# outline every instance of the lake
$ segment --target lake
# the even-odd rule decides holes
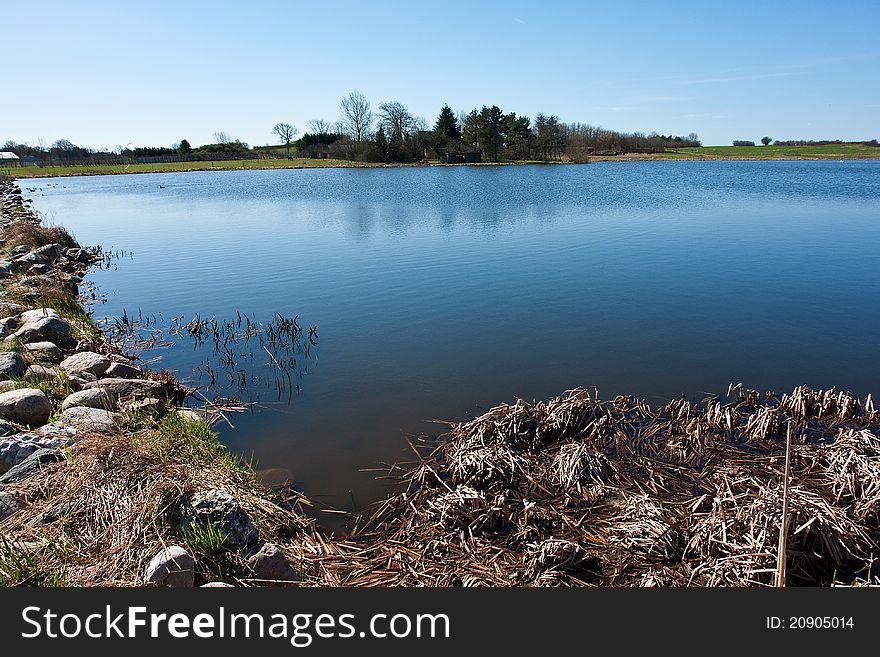
[[[107,269],[94,270],[88,278],[105,300],[94,308],[95,317],[147,317],[171,344],[143,354],[211,394],[232,394],[257,403],[252,412],[231,416],[236,428],[217,426],[225,444],[281,478],[288,477],[320,506],[358,509],[384,495],[386,485],[362,470],[412,457],[405,438],[444,430],[432,420],[464,420],[506,400],[548,398],[575,386],[596,386],[604,398],[630,393],[656,404],[681,394],[696,401],[740,381],[747,387],[788,391],[800,384],[878,394],[880,328],[880,161],[631,162],[572,165],[202,172],[25,180],[20,183],[46,218],[66,227],[83,243],[126,252]],[[226,375],[209,345],[198,347],[188,335],[168,335],[173,317],[236,320],[239,314],[266,325],[279,313],[304,325],[304,343],[287,355],[297,360],[281,377],[262,344],[232,345]],[[317,326],[315,344],[305,347],[308,326]],[[206,371],[217,372],[213,391]]]

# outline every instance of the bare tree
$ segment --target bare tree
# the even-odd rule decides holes
[[[370,103],[361,92],[354,90],[341,100],[340,105],[343,123],[347,132],[355,142],[363,142],[367,137],[373,122],[373,115],[370,108]]]
[[[401,141],[410,135],[415,129],[415,119],[410,113],[405,106],[396,101],[384,103],[379,106],[380,114],[380,120],[385,129],[386,133],[392,141]]]
[[[294,139],[298,133],[298,129],[294,126],[287,123],[281,122],[274,125],[272,130],[279,138],[283,144],[285,144],[287,151],[287,159],[290,159],[290,144]]]
[[[320,134],[327,134],[331,132],[332,127],[330,121],[322,119],[314,119],[308,121],[306,125],[308,132],[313,135]]]
[[[218,144],[226,144],[231,142],[232,140],[227,132],[223,131],[215,131],[213,135],[214,142]]]

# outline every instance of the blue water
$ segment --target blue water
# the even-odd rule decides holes
[[[234,317],[238,310],[264,322],[277,311],[318,327],[319,345],[296,380],[301,387],[289,403],[267,388],[250,393],[262,405],[256,413],[234,416],[235,431],[221,428],[224,443],[293,481],[320,503],[348,509],[381,496],[384,486],[359,469],[408,458],[407,435],[443,430],[432,419],[464,419],[502,401],[549,397],[574,386],[595,385],[605,398],[627,392],[655,402],[684,394],[695,400],[739,382],[753,388],[787,390],[799,384],[848,389],[858,394],[880,393],[880,162],[641,162],[559,166],[461,167],[198,172],[24,181],[37,208],[85,243],[134,253],[89,278],[108,297],[95,316],[129,314]],[[204,353],[185,342],[147,354],[196,383]],[[262,370],[270,358],[263,351],[248,359],[250,369]]]

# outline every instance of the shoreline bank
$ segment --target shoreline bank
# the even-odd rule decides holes
[[[183,163],[200,166],[148,165],[82,165],[39,167],[26,166],[7,168],[0,167],[0,174],[23,180],[42,178],[159,173],[178,173],[192,171],[224,171],[334,169],[387,169],[433,167],[539,166],[568,165],[615,162],[720,162],[724,161],[751,162],[774,161],[871,161],[880,160],[880,147],[876,155],[852,154],[768,155],[738,155],[659,153],[632,153],[613,156],[603,155],[590,156],[586,162],[566,162],[560,161],[544,162],[524,161],[471,163],[467,164],[444,164],[431,162],[386,164],[352,161],[325,163],[321,160],[312,160],[307,163],[288,164],[283,161],[274,161],[267,165],[265,160],[250,160],[218,161],[212,166],[203,166],[201,162]]]

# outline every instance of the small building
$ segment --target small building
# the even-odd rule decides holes
[[[473,151],[469,151],[462,153],[447,152],[442,160],[447,164],[470,164],[481,163],[481,157],[482,153],[479,149]]]
[[[16,166],[20,166],[20,160],[19,156],[14,153],[10,151],[0,152],[0,167]]]

